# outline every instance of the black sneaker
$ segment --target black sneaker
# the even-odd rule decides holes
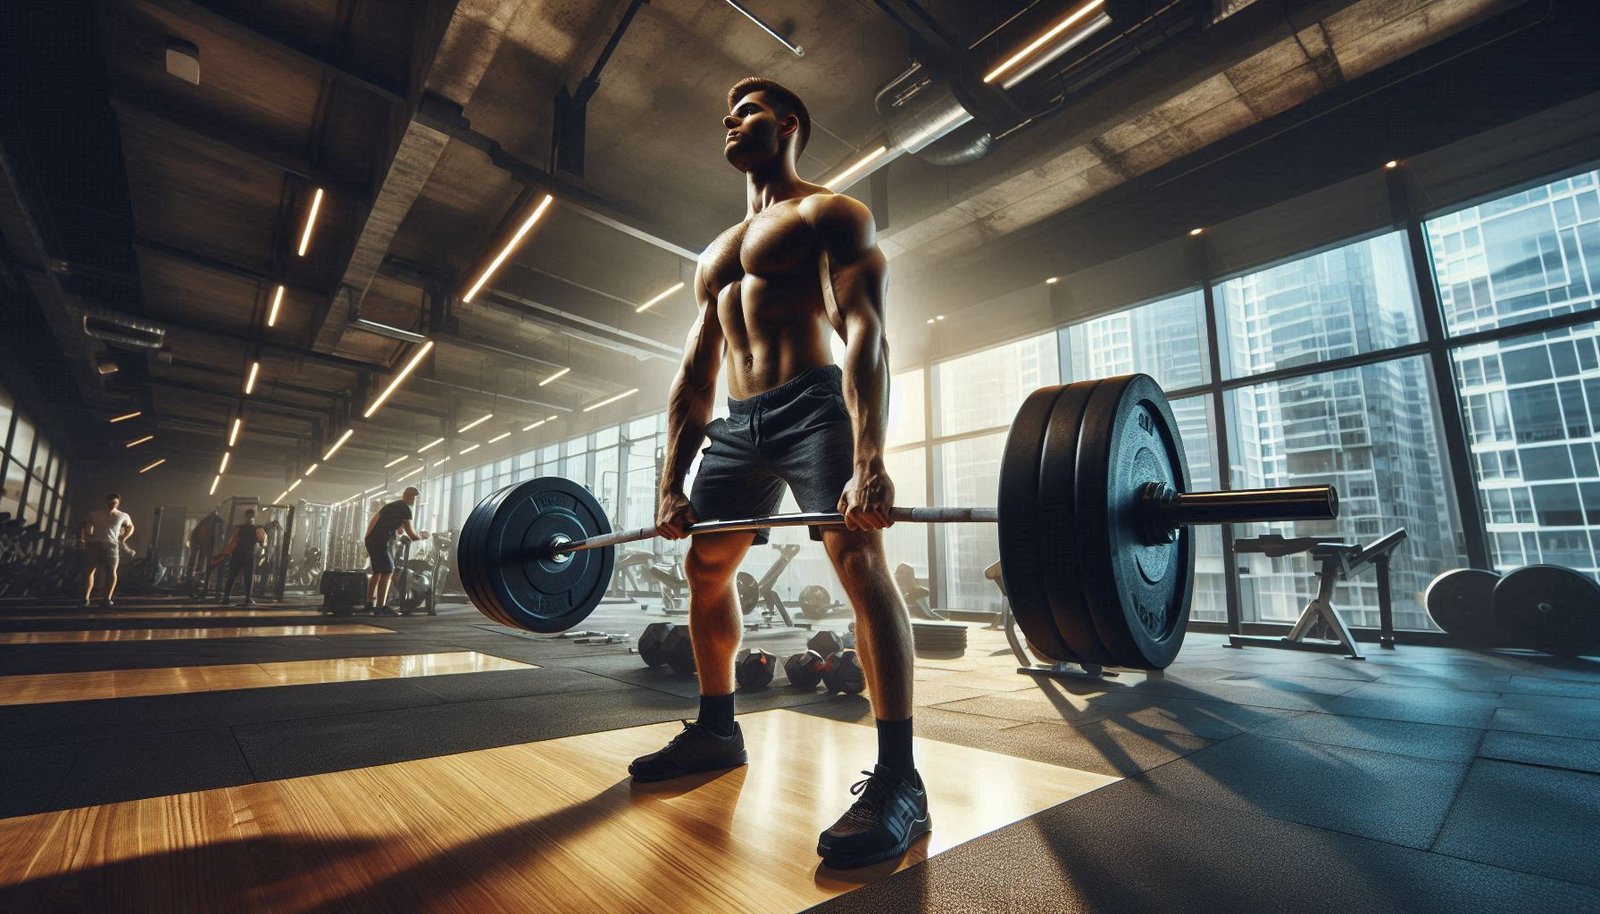
[[[375,616],[396,617],[401,614],[391,607],[385,605],[375,607],[371,612]]]
[[[927,797],[919,774],[914,784],[883,766],[876,766],[872,772],[862,771],[869,777],[852,785],[851,792],[860,796],[853,806],[819,838],[818,853],[829,867],[840,869],[861,867],[902,856],[912,842],[931,830],[931,820],[927,807]]]
[[[629,772],[634,781],[643,783],[670,779],[694,773],[735,767],[747,764],[748,760],[740,726],[735,722],[733,734],[724,737],[695,722],[684,721],[684,729],[661,750],[635,759],[629,766]]]
[[[108,598],[101,601],[100,606],[101,609],[107,609],[114,608],[116,604],[110,599]]]

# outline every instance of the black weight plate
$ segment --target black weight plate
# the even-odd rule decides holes
[[[1493,604],[1495,587],[1501,576],[1494,572],[1482,569],[1463,568],[1446,571],[1435,577],[1425,590],[1424,603],[1430,617],[1438,627],[1464,644],[1475,646],[1495,646],[1504,642],[1505,637],[1495,618]]]
[[[1180,493],[1187,489],[1187,468],[1175,420],[1160,386],[1148,375],[1136,374],[1101,380],[1087,403],[1081,432],[1078,468],[1077,527],[1083,592],[1101,641],[1122,667],[1163,670],[1175,659],[1185,637],[1190,607],[1194,560],[1194,538],[1189,527],[1179,527],[1170,543],[1146,545],[1139,521],[1142,492],[1148,482],[1164,483]]]
[[[482,555],[483,545],[488,520],[502,496],[510,491],[514,486],[507,486],[487,496],[474,506],[463,526],[457,543],[458,573],[469,601],[486,617],[500,624],[510,626],[511,622],[501,609],[485,591],[483,577],[480,573],[483,563],[472,558]]]
[[[1080,450],[1080,434],[1085,408],[1099,381],[1069,384],[1054,403],[1041,448],[1038,490],[1039,530],[1037,545],[1044,576],[1044,589],[1055,627],[1070,651],[1081,660],[1102,665],[1116,665],[1116,659],[1101,641],[1082,590],[1076,514],[1077,461]]]
[[[1041,515],[1039,500],[1040,457],[1046,429],[1054,403],[1065,387],[1042,387],[1025,398],[1012,423],[1003,452],[998,490],[998,539],[1004,588],[1017,624],[1038,649],[1054,659],[1071,662],[1077,659],[1055,626],[1045,589],[1044,574],[1040,557]]]
[[[1563,657],[1600,653],[1600,584],[1572,569],[1553,565],[1531,565],[1508,573],[1496,584],[1493,599],[1495,617],[1517,644],[1528,644],[1541,651]]]
[[[798,595],[798,604],[804,617],[812,619],[820,619],[827,616],[831,608],[832,600],[831,596],[825,588],[820,585],[812,584],[803,588]]]
[[[602,504],[580,484],[556,477],[544,477],[521,483],[505,493],[487,521],[481,568],[485,590],[516,627],[543,634],[567,630],[589,616],[602,600],[614,568],[615,548],[605,547],[569,553],[560,559],[548,555],[550,545],[561,537],[575,541],[612,532]]]
[[[755,576],[747,572],[739,571],[736,576],[736,592],[738,596],[742,614],[748,615],[761,603],[760,596],[759,583]]]

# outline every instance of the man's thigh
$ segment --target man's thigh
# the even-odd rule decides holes
[[[719,419],[707,429],[710,443],[702,455],[701,463],[690,493],[690,501],[697,517],[703,520],[740,518],[769,515],[778,509],[784,494],[784,482],[769,469],[748,442],[748,430],[744,427]],[[754,544],[763,544],[768,541],[769,529],[756,531]]]

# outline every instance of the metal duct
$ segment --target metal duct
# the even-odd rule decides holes
[[[146,349],[162,349],[165,345],[166,328],[117,312],[84,305],[82,309],[82,331],[89,337],[116,344]]]

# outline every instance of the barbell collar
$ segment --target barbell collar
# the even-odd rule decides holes
[[[741,519],[715,520],[696,523],[686,529],[688,535],[746,531],[782,527],[845,526],[845,515],[835,512],[802,512]],[[993,523],[998,521],[998,512],[995,508],[918,507],[891,509],[890,516],[894,522],[947,523]],[[652,526],[587,538],[562,545],[559,550],[552,549],[552,554],[569,554],[573,552],[639,541],[659,536],[659,528]]]

